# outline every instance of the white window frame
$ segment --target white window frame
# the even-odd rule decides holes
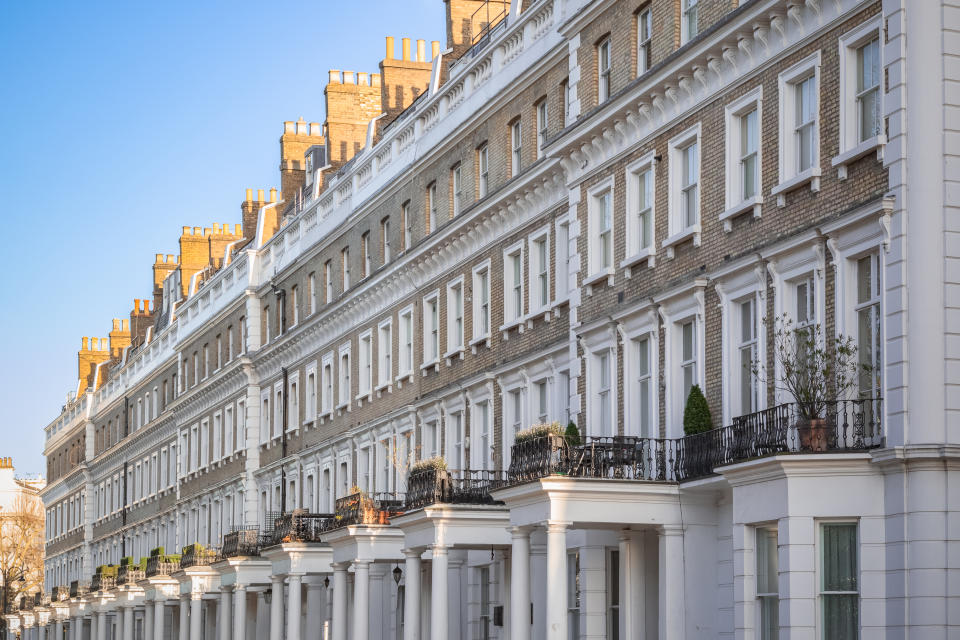
[[[309,314],[311,315],[315,313],[317,309],[317,299],[316,276],[316,272],[312,272],[308,275],[309,301]]]
[[[762,157],[763,153],[762,86],[758,86],[746,94],[727,105],[725,109],[726,163],[725,211],[720,214],[719,218],[723,223],[725,232],[732,231],[732,218],[748,211],[752,212],[754,218],[760,218],[762,207]],[[755,180],[753,195],[745,195],[744,188],[743,156],[741,150],[743,131],[743,118],[752,112],[756,113],[756,149],[754,153]]]
[[[818,50],[778,75],[778,118],[779,126],[778,183],[770,192],[777,197],[778,208],[786,206],[786,193],[801,186],[809,184],[811,191],[819,192],[821,171],[820,164],[820,148],[821,144],[820,127],[821,84],[820,79],[821,52]],[[795,127],[796,123],[796,93],[798,84],[812,76],[815,80],[817,101],[814,128],[816,142],[814,146],[815,157],[811,168],[802,171],[798,170],[798,150]]]
[[[648,4],[637,13],[636,35],[637,39],[637,76],[644,75],[652,66],[652,12],[651,8]]]
[[[597,103],[601,104],[605,102],[610,98],[611,94],[612,52],[612,42],[610,36],[606,36],[596,45],[597,71]]]
[[[445,408],[443,413],[445,432],[445,457],[451,471],[462,471],[467,464],[466,414],[464,405],[461,401]],[[460,465],[455,464],[455,456],[459,457]]]
[[[503,307],[504,323],[499,330],[505,332],[514,326],[523,323],[524,313],[523,305],[525,297],[524,260],[524,241],[518,241],[503,250]],[[515,258],[519,258],[519,278],[515,270]]]
[[[554,264],[555,279],[554,304],[558,305],[569,300],[570,291],[570,224],[569,217],[565,216],[555,221]]]
[[[831,160],[832,166],[837,168],[839,180],[846,179],[848,165],[858,159],[876,150],[879,161],[883,159],[883,150],[887,141],[884,129],[884,75],[882,67],[884,39],[882,29],[882,15],[877,15],[839,37],[839,154]],[[858,73],[857,50],[874,39],[878,39],[878,56],[880,64],[877,108],[880,130],[873,135],[861,140],[860,131],[860,115],[858,106]]]
[[[337,366],[337,396],[336,409],[349,411],[351,403],[352,383],[351,379],[352,375],[351,369],[352,365],[351,358],[351,344],[348,342],[339,347],[338,351]],[[345,372],[343,367],[344,357],[346,357],[347,368]]]
[[[825,613],[823,604],[824,596],[832,594],[841,595],[858,595],[858,618],[857,625],[858,637],[862,637],[863,596],[862,595],[863,584],[862,535],[862,527],[859,519],[851,518],[844,519],[822,519],[816,521],[816,539],[815,543],[816,557],[815,585],[816,591],[816,627],[817,637],[824,637],[823,618]],[[824,555],[823,529],[824,525],[853,525],[856,529],[856,537],[855,550],[857,558],[857,568],[856,572],[857,584],[857,591],[833,592],[827,592],[823,589]]]
[[[491,298],[492,291],[491,268],[491,260],[488,259],[472,268],[472,332],[473,336],[470,344],[474,353],[478,344],[484,341],[489,348],[492,329]],[[486,282],[486,304],[484,305],[482,295],[482,279],[485,275]],[[484,331],[484,324],[487,329]]]
[[[298,430],[300,426],[299,378],[299,371],[294,371],[288,375],[288,394],[287,398],[288,410],[288,420],[287,431],[290,432]]]
[[[452,210],[452,217],[456,217],[461,212],[462,188],[462,167],[461,163],[457,163],[451,171]]]
[[[681,46],[694,39],[699,34],[699,23],[698,0],[681,0],[681,14],[680,18],[681,22]]]
[[[529,297],[528,301],[529,317],[548,311],[551,307],[551,270],[550,266],[551,256],[550,227],[544,227],[531,234],[528,239],[529,258],[528,281]],[[546,250],[542,262],[538,251],[541,242]]]
[[[537,135],[537,159],[543,157],[545,146],[546,148],[548,129],[548,122],[549,120],[547,99],[543,97],[536,105]]]
[[[351,287],[350,272],[350,256],[349,247],[343,247],[341,250],[342,290],[345,292]]]
[[[325,303],[330,303],[334,298],[333,267],[331,259],[324,262],[325,294]]]
[[[586,365],[586,423],[583,435],[598,437],[617,435],[618,429],[617,411],[619,393],[617,372],[618,367],[617,343],[619,338],[615,323],[603,322],[602,324],[582,329],[582,336],[584,348],[587,354]],[[608,380],[606,385],[602,385],[603,374],[601,370],[605,356]],[[609,417],[609,425],[605,432],[602,428],[604,411]]]
[[[470,433],[471,447],[470,452],[472,469],[485,470],[493,470],[493,458],[494,444],[492,418],[493,414],[493,397],[489,387],[485,385],[480,393],[470,395]]]
[[[374,383],[373,376],[373,335],[371,329],[367,329],[358,336],[358,392],[356,398],[357,400],[370,399],[372,395]]]
[[[766,311],[766,300],[767,272],[764,266],[757,264],[751,261],[723,276],[717,278],[716,290],[719,298],[722,318],[721,341],[721,378],[722,424],[729,425],[737,417],[767,408],[766,386],[755,376],[751,375],[750,379],[756,395],[756,408],[744,407],[742,401],[742,376],[741,362],[742,330],[741,305],[751,299],[754,305],[754,337],[753,342],[757,362],[766,363],[767,344],[763,321]]]
[[[437,289],[424,296],[422,302],[423,313],[422,342],[422,359],[421,370],[437,366],[441,357],[440,332],[440,301],[439,290]]]
[[[320,416],[326,416],[331,415],[336,405],[336,397],[334,387],[335,370],[334,363],[334,356],[333,352],[328,352],[321,357],[320,380],[321,387],[320,394]]]
[[[391,224],[390,217],[389,216],[382,218],[380,225],[381,240],[382,246],[383,263],[388,264],[392,259],[392,247],[390,235],[391,231]]]
[[[393,327],[392,318],[388,318],[378,323],[377,346],[377,392],[389,387],[392,383],[393,369]]]
[[[413,305],[409,305],[398,312],[398,378],[402,379],[413,375],[415,361],[414,344],[414,312]],[[409,338],[409,342],[405,341]]]
[[[477,148],[476,153],[477,161],[478,185],[477,190],[479,198],[485,197],[489,189],[489,151],[487,143],[484,143]]]
[[[778,640],[778,635],[770,636],[765,632],[763,609],[765,600],[771,600],[774,604],[773,611],[778,615],[779,601],[779,540],[778,529],[775,525],[759,526],[754,527],[754,558],[755,582],[756,614],[755,627],[757,631],[757,640]],[[772,536],[775,545],[772,550],[777,566],[777,575],[772,576],[772,584],[778,587],[776,591],[761,591],[761,566],[764,544],[769,544],[769,537],[766,537],[767,543],[760,544],[763,536]],[[767,577],[769,587],[771,577]],[[778,624],[778,619],[773,621]],[[779,628],[779,624],[775,625]]]
[[[446,316],[447,320],[446,333],[446,345],[447,349],[443,356],[448,359],[456,357],[462,358],[465,346],[466,299],[463,276],[460,276],[446,284]],[[455,311],[457,304],[457,296],[459,296],[459,325],[457,329],[457,316]]]
[[[624,409],[624,434],[630,436],[657,438],[659,434],[659,322],[656,309],[645,302],[644,306],[628,310],[617,318],[624,340],[624,357],[623,368],[625,377],[623,405]],[[640,399],[641,376],[649,386],[647,416],[643,417]],[[645,372],[639,360],[639,343],[642,339],[647,341],[647,366]],[[647,429],[642,428],[645,420]]]
[[[607,286],[612,286],[615,270],[616,241],[615,230],[615,189],[614,179],[612,175],[587,190],[588,201],[588,269],[589,275],[582,281],[588,288],[588,295],[592,294],[593,286],[606,281]],[[604,212],[602,204],[605,198],[609,198],[609,229],[606,230]],[[609,233],[608,248],[609,254],[608,263],[604,265],[603,256],[605,242],[602,233]]]
[[[510,123],[511,158],[510,173],[511,177],[517,176],[522,171],[522,119],[518,118]]]
[[[675,246],[692,238],[694,247],[700,247],[701,225],[701,215],[703,195],[702,190],[702,158],[701,123],[697,124],[671,139],[668,144],[668,237],[662,241],[662,245],[667,251],[667,258],[673,258]],[[686,224],[686,210],[684,204],[686,188],[683,181],[686,152],[692,145],[697,145],[696,172],[696,179],[695,183],[697,191],[695,221],[691,226]]]
[[[664,355],[665,405],[664,409],[665,421],[665,437],[672,438],[684,436],[682,420],[687,397],[683,397],[683,383],[681,367],[682,359],[682,324],[688,321],[694,320],[694,341],[696,368],[694,382],[706,393],[704,372],[705,354],[704,318],[705,312],[705,301],[704,289],[707,283],[703,280],[697,280],[691,285],[669,292],[665,296],[654,298],[660,305],[659,311],[664,321]]]
[[[426,210],[427,216],[425,233],[430,234],[435,232],[437,227],[438,212],[437,207],[437,184],[435,180],[427,186],[426,197]]]
[[[626,167],[626,175],[627,180],[626,191],[625,225],[626,233],[626,256],[619,266],[626,268],[626,277],[632,277],[634,267],[646,262],[648,268],[654,268],[656,261],[656,178],[656,165],[655,152],[650,151]],[[646,213],[650,218],[649,229],[650,235],[646,244],[642,242],[639,222],[641,213]],[[642,198],[640,182],[644,176],[645,191]]]
[[[318,380],[317,373],[317,365],[314,360],[305,370],[305,386],[304,390],[305,404],[305,408],[304,422],[307,423],[311,422],[315,419],[318,412],[317,397]]]

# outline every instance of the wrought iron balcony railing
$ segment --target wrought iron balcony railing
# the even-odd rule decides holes
[[[380,524],[389,524],[390,518],[403,514],[405,510],[405,500],[403,494],[395,493],[380,493],[369,495],[364,492],[358,492],[336,499],[335,504],[335,513],[321,522],[321,531],[328,531],[350,525],[365,524],[369,525]]]
[[[140,568],[140,565],[121,565],[119,569],[116,581],[116,585],[130,585],[135,584],[139,580],[146,578],[146,572]]]
[[[117,580],[116,576],[99,573],[95,573],[91,578],[90,591],[105,591],[114,588]]]
[[[202,545],[195,543],[184,548],[180,563],[180,568],[183,569],[196,566],[207,566],[216,561],[219,552],[214,548],[207,548]]]
[[[67,600],[70,596],[70,589],[65,586],[54,586],[51,590],[51,601],[56,602],[61,602]]]
[[[273,545],[291,542],[319,542],[321,533],[326,530],[326,522],[334,518],[334,514],[326,514],[310,513],[305,510],[295,510],[290,513],[282,514],[274,520],[274,527],[270,541]]]
[[[71,598],[80,597],[87,594],[89,590],[88,585],[81,584],[79,581],[75,580],[71,582],[69,590],[69,595]]]
[[[262,541],[258,528],[254,527],[249,528],[245,527],[241,528],[236,528],[232,531],[224,536],[221,551],[221,557],[224,558],[254,556],[258,556],[260,551]]]
[[[153,555],[147,558],[145,577],[169,576],[175,572],[180,568],[180,556],[175,553],[170,555]]]
[[[735,418],[730,425],[702,433],[674,439],[645,438],[628,436],[588,437],[582,442],[570,442],[564,436],[553,434],[524,441],[513,445],[506,484],[521,484],[551,475],[566,475],[570,477],[624,479],[660,482],[678,482],[710,476],[720,466],[776,454],[846,452],[863,451],[883,445],[884,439],[881,423],[881,398],[830,401],[822,417],[812,420],[802,415],[798,405],[789,403]]]
[[[481,504],[492,504],[496,503],[490,495],[491,488],[503,483],[506,477],[503,472],[480,470],[449,470],[431,468],[410,472],[408,479],[405,506],[406,510],[413,510],[440,503]]]

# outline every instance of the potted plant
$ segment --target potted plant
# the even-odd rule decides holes
[[[566,474],[567,445],[564,428],[558,421],[549,423],[539,423],[515,433],[514,444],[511,448],[511,457],[510,474],[512,478],[541,477],[555,473]]]
[[[699,385],[694,384],[690,389],[683,413],[683,424],[685,436],[678,465],[686,478],[708,475],[713,472],[712,443],[707,435],[713,428],[712,418],[708,403]]]
[[[410,474],[408,492],[416,501],[424,504],[429,504],[446,501],[453,483],[445,460],[441,455],[414,462]]]
[[[795,424],[801,450],[825,451],[835,443],[836,435],[829,419],[829,408],[836,400],[848,397],[855,390],[859,375],[871,375],[871,365],[858,362],[856,345],[852,337],[839,335],[830,340],[825,339],[821,324],[796,327],[788,316],[782,315],[775,320],[773,357],[776,374],[772,378],[776,389],[792,396],[796,405],[797,416]],[[763,363],[753,363],[753,374],[765,381],[772,377],[764,375]]]
[[[564,433],[564,437],[568,446],[573,447],[579,446],[581,443],[580,433],[576,425],[572,420],[568,424]]]

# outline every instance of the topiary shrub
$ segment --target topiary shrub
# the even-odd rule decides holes
[[[570,421],[567,426],[564,435],[566,441],[569,446],[579,446],[581,442],[580,434],[576,424],[572,421]]]
[[[709,407],[706,399],[699,385],[693,385],[687,399],[684,411],[683,419],[684,433],[690,435],[701,433],[708,431],[712,428],[712,420]]]

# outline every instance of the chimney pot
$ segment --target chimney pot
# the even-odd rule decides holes
[[[394,56],[394,38],[391,36],[386,36],[386,51],[385,60],[392,60]]]
[[[406,61],[410,61],[410,38],[402,38],[402,59]]]
[[[276,202],[277,195],[277,191],[276,188],[271,188],[270,191],[270,201],[271,203]]]
[[[434,60],[438,58],[440,49],[440,45],[439,41],[431,41],[431,60]]]
[[[245,198],[246,202],[251,202],[252,200],[252,195],[253,191],[250,187],[246,189]]]
[[[421,39],[417,39],[417,62],[425,62],[425,41]]]
[[[257,201],[259,202],[263,202],[264,200],[264,190],[262,189],[258,189],[257,194]]]

